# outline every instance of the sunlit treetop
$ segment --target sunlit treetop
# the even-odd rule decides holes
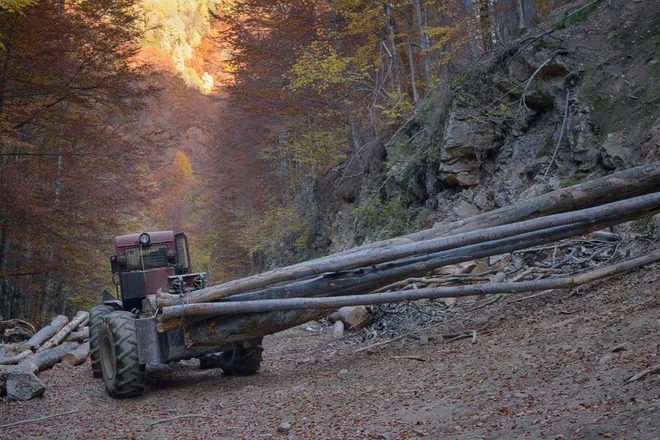
[[[21,12],[25,8],[32,5],[36,4],[37,0],[0,0],[0,8],[7,11],[12,12]]]
[[[191,64],[195,56],[195,51],[202,43],[205,37],[211,33],[211,12],[216,10],[221,0],[141,0],[145,15],[145,43],[155,47],[168,54],[172,57],[177,71],[189,87],[195,88],[203,93],[210,93],[214,86],[214,78],[207,72],[198,72]]]

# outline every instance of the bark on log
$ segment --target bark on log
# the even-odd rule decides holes
[[[325,309],[336,307],[382,304],[410,300],[431,299],[507,293],[511,294],[554,289],[562,289],[573,288],[594,281],[620,274],[645,265],[660,261],[660,251],[656,251],[647,255],[595,270],[566,277],[545,279],[534,281],[504,283],[498,282],[490,282],[479,285],[451,287],[429,288],[361,295],[343,296],[327,298],[295,298],[287,299],[221,303],[230,309],[226,313],[245,313],[259,311],[298,310]]]
[[[85,311],[78,311],[74,318],[51,338],[42,345],[37,351],[42,351],[53,347],[60,344],[70,333],[88,319],[89,313]]]
[[[558,226],[605,215],[620,208],[614,203],[589,210],[582,210],[579,219],[577,213],[551,216],[541,223],[521,222],[526,219],[548,215],[556,212],[574,210],[596,205],[602,202],[615,202],[640,193],[647,193],[660,187],[660,161],[653,166],[641,167],[604,178],[549,193],[518,205],[500,209],[451,224],[441,228],[432,229],[367,246],[254,276],[191,292],[183,297],[162,293],[157,296],[158,308],[176,304],[210,302],[249,291],[284,282],[306,279],[323,273],[334,272],[381,263],[411,256],[443,250],[488,240],[495,236],[500,238],[546,227]],[[622,185],[621,193],[611,187],[618,182]],[[610,193],[605,192],[593,182],[600,182]],[[437,237],[459,234],[463,235],[441,239]]]
[[[16,355],[0,358],[0,365],[8,365],[17,364],[22,360],[26,358],[34,353],[30,350],[26,350]]]
[[[292,310],[237,316],[225,317],[221,320],[210,320],[185,329],[184,335],[187,347],[208,346],[219,346],[261,337],[288,329],[304,323],[325,317],[334,311],[334,309],[320,310]],[[217,341],[223,341],[219,345]]]
[[[526,248],[579,235],[656,212],[660,207],[660,198],[653,209],[623,210],[617,215],[595,220],[590,223],[582,223],[545,229],[508,238],[481,243],[419,257],[415,257],[362,269],[335,274],[327,274],[316,279],[272,288],[233,297],[233,301],[259,300],[300,297],[349,295],[369,292],[398,280],[422,274],[441,266]],[[219,315],[225,302],[192,304],[164,307],[158,319],[158,330],[162,332],[174,329],[181,324],[181,318]],[[655,196],[660,197],[660,192]]]
[[[88,356],[89,356],[90,348],[89,342],[86,342],[74,350],[67,353],[62,357],[62,361],[67,363],[72,366],[75,366],[84,363]]]
[[[31,372],[37,372],[51,367],[62,360],[62,358],[65,354],[78,348],[79,344],[75,343],[67,343],[36,353],[21,361],[17,366]]]
[[[25,321],[17,319],[11,319],[4,321],[0,321],[0,341],[9,342],[9,343],[29,340],[36,332],[35,328],[29,323]]]
[[[65,341],[72,342],[81,342],[89,339],[89,329],[85,327],[85,330],[82,330],[70,333],[65,340]]]
[[[66,325],[69,321],[67,317],[63,315],[54,317],[50,324],[46,326],[37,332],[28,342],[33,350],[35,351],[46,341],[55,335],[60,329]]]

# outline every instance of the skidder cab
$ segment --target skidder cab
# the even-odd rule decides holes
[[[192,273],[191,269],[187,234],[170,231],[159,231],[120,236],[115,238],[115,246],[116,254],[110,257],[113,281],[121,301],[103,301],[107,304],[128,311],[135,309],[147,311],[155,311],[152,305],[154,296],[159,290],[171,293],[180,293],[206,287],[206,273]]]
[[[115,254],[110,256],[112,279],[116,292],[116,298],[104,290],[103,305],[95,306],[90,312],[90,356],[94,377],[102,377],[107,391],[111,396],[119,398],[141,395],[144,389],[146,365],[195,358],[200,358],[200,368],[211,368],[220,367],[226,375],[245,375],[259,372],[262,356],[261,338],[220,346],[187,348],[185,343],[183,327],[167,332],[158,332],[156,324],[156,293],[161,292],[180,294],[205,288],[207,284],[206,273],[192,273],[187,234],[170,231],[156,231],[115,237]]]

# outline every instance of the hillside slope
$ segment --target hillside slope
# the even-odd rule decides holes
[[[580,10],[576,7],[559,10],[544,24],[512,44],[485,55],[473,70],[457,76],[451,88],[429,99],[397,134],[366,153],[368,167],[360,173],[340,168],[317,184],[316,193],[320,208],[317,247],[330,252],[468,216],[517,202],[554,189],[622,169],[660,159],[660,13],[653,0],[600,2],[597,6]]]

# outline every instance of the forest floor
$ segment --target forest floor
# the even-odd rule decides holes
[[[268,438],[371,439],[451,438],[472,439],[532,438],[569,439],[655,439],[660,438],[660,374],[651,374],[627,384],[626,379],[660,362],[660,263],[618,277],[589,285],[575,296],[561,290],[513,303],[513,296],[469,314],[466,303],[460,301],[451,308],[446,322],[425,332],[431,342],[404,339],[357,353],[374,342],[332,341],[332,327],[313,322],[266,338],[262,372],[250,377],[224,377],[220,370],[199,370],[195,360],[148,368],[148,385],[143,397],[118,401],[107,396],[101,380],[92,378],[89,363],[70,369],[56,368],[39,374],[48,389],[43,397],[25,402],[1,402],[0,425],[43,417],[48,419],[0,428],[0,439],[35,438],[134,438],[141,439],[190,438],[264,439]],[[450,343],[442,342],[441,334],[477,330],[476,343],[470,338]],[[289,423],[289,432],[278,432],[278,426]]]

